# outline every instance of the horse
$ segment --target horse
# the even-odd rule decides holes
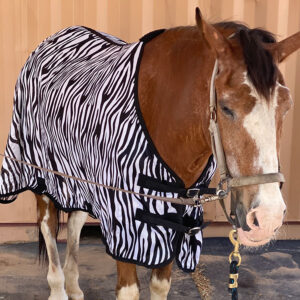
[[[224,22],[213,24],[207,23],[196,8],[196,26],[178,27],[147,34],[139,43],[130,45],[114,37],[82,27],[69,28],[45,40],[33,53],[22,70],[16,86],[14,114],[0,181],[0,197],[2,204],[14,201],[18,193],[30,188],[36,195],[41,238],[45,243],[49,260],[48,283],[51,291],[49,299],[85,299],[78,283],[79,274],[77,262],[80,234],[88,214],[99,216],[90,195],[101,195],[108,207],[120,214],[112,221],[117,238],[122,240],[117,245],[119,253],[126,253],[126,257],[117,256],[109,250],[109,241],[105,241],[108,251],[116,260],[118,276],[116,291],[116,299],[139,299],[139,283],[136,271],[136,263],[152,268],[150,283],[151,300],[166,300],[171,284],[171,271],[178,240],[191,254],[185,254],[191,260],[180,266],[193,269],[198,261],[202,244],[201,225],[202,208],[200,204],[193,209],[178,203],[179,199],[200,201],[203,193],[209,193],[208,183],[215,170],[214,152],[219,167],[225,174],[226,183],[232,185],[233,203],[232,214],[228,219],[236,224],[240,243],[252,247],[266,244],[272,239],[282,224],[286,209],[280,189],[279,154],[283,119],[292,105],[291,95],[278,68],[279,64],[300,47],[300,32],[279,42],[268,32],[262,29],[253,29],[236,22]],[[107,175],[101,189],[93,180],[93,172],[107,173],[111,165],[103,162],[96,166],[94,156],[103,158],[113,152],[112,141],[121,158],[111,163],[124,166],[129,164],[126,154],[132,163],[138,165],[140,157],[134,148],[142,139],[144,165],[138,167],[149,172],[139,179],[135,172],[121,173],[129,180],[124,184],[119,184],[116,191],[108,191],[111,186],[120,182]],[[161,239],[163,247],[150,243],[143,261],[131,258],[142,253],[147,241],[143,238],[140,249],[129,248],[132,239],[138,239],[146,227],[171,239],[172,244]],[[62,269],[57,249],[58,213],[60,209],[68,212],[66,261]],[[139,214],[137,235],[122,237],[122,227],[128,217],[123,211]],[[104,107],[116,112],[119,104],[112,101],[122,93],[134,99],[126,104],[120,114],[100,115]],[[97,88],[97,81],[103,69],[97,69],[101,63],[106,65],[104,76],[108,76],[121,52],[123,56],[118,60],[117,71],[101,88]],[[124,195],[129,188],[136,198],[142,192],[143,208],[127,209],[130,204]],[[195,232],[181,232],[183,215],[192,219]],[[122,134],[123,124],[137,125],[143,130]],[[86,126],[94,122],[93,116],[101,116],[101,122],[91,130]],[[161,213],[157,219],[150,210],[163,211],[173,219],[165,219]],[[87,146],[80,157],[73,155],[84,142]],[[95,38],[101,36],[101,42],[97,47],[91,47]],[[60,142],[68,145],[55,157]],[[101,230],[105,227],[106,214],[100,216]],[[160,250],[155,258],[151,256],[150,247]],[[99,52],[110,49],[106,57],[97,57]],[[134,116],[130,103],[134,103],[139,119]],[[46,153],[38,151],[49,140]],[[159,167],[146,157],[149,151]],[[121,209],[111,199],[122,200]],[[118,90],[111,89],[118,77]],[[219,190],[228,194],[221,181]],[[186,198],[175,197],[185,190]],[[80,187],[80,196],[74,203],[75,195]],[[83,79],[86,88],[75,83]],[[26,186],[15,183],[27,179]],[[58,200],[63,196],[66,201],[63,206]],[[40,137],[34,137],[35,133],[43,129]],[[174,204],[164,202],[166,198],[174,200]],[[121,132],[117,142],[112,138]],[[60,42],[65,39],[64,47],[60,49]],[[91,77],[85,78],[86,67]],[[124,63],[130,55],[131,64]],[[81,179],[79,188],[74,182]],[[85,187],[94,185],[91,192]],[[63,173],[71,174],[66,180]],[[228,178],[236,179],[234,185]],[[50,193],[51,188],[60,191]],[[148,239],[154,237],[151,230]],[[130,70],[136,68],[132,77]],[[82,38],[82,32],[89,38]],[[156,177],[149,179],[149,173]],[[129,123],[119,123],[128,119]]]

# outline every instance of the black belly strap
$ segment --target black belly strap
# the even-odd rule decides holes
[[[198,197],[205,194],[211,194],[215,195],[216,193],[216,188],[208,188],[207,186],[201,185],[203,186],[192,187],[187,189],[182,185],[180,185],[164,181],[159,180],[143,174],[140,174],[138,180],[138,185],[144,188],[146,188],[150,190],[154,190],[159,192],[174,193],[178,194],[178,197],[185,197],[189,198]]]
[[[136,220],[156,226],[162,226],[166,228],[170,228],[178,232],[185,233],[193,236],[209,225],[209,222],[203,223],[203,215],[196,220],[189,218],[182,217],[178,214],[172,213],[165,215],[159,215],[148,212],[141,209],[137,209],[135,218]]]

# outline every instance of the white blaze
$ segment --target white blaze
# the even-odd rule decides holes
[[[254,168],[258,171],[265,174],[278,172],[278,160],[276,144],[276,119],[275,121],[276,114],[278,91],[278,84],[276,87],[272,98],[268,101],[263,97],[258,94],[252,84],[247,77],[246,74],[244,84],[248,86],[251,90],[250,95],[256,99],[256,103],[252,110],[245,118],[243,124],[244,127],[254,141],[258,151],[258,155],[254,160]],[[272,221],[267,219],[277,216],[282,215],[283,210],[286,208],[280,191],[278,183],[271,183],[269,184],[263,184],[259,185],[259,191],[253,204],[263,206],[269,209],[270,215],[266,216],[267,218],[265,222]]]

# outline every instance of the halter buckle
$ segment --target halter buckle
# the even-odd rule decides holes
[[[187,232],[188,235],[193,236],[197,234],[197,233],[201,231],[201,227],[192,227],[194,228],[190,228]]]
[[[231,177],[228,175],[226,175],[226,177],[220,180],[218,186],[218,191],[220,191],[220,193],[225,192],[227,196],[228,192],[229,194],[230,188],[230,183]]]
[[[216,109],[217,108],[213,107],[210,112],[210,119],[214,121],[215,122],[217,122],[217,114]]]
[[[190,188],[192,189],[188,189],[186,193],[186,196],[189,198],[194,198],[199,197],[200,193],[200,189],[196,188]]]

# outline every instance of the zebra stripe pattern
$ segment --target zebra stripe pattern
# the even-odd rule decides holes
[[[128,44],[112,36],[83,27],[76,26],[65,29],[44,40],[28,59],[20,74],[16,86],[15,93],[13,117],[5,154],[26,162],[81,178],[133,191],[168,197],[177,197],[175,193],[165,193],[146,189],[137,185],[139,174],[144,174],[153,178],[172,183],[178,183],[178,178],[161,159],[146,131],[138,105],[137,92],[138,70],[144,44],[142,41]],[[151,226],[135,219],[136,210],[139,209],[159,215],[173,214],[192,219],[197,223],[202,214],[202,208],[179,207],[163,202],[114,191],[48,173],[4,158],[0,179],[0,202],[7,203],[14,201],[19,193],[27,189],[47,195],[64,211],[81,210],[87,211],[99,220],[103,239],[109,254],[118,259],[149,267],[158,267],[166,264],[175,258],[180,268],[187,271],[194,270],[200,255],[202,244],[202,232],[192,237],[161,226]],[[196,185],[207,185],[215,171],[215,161],[211,159]]]

